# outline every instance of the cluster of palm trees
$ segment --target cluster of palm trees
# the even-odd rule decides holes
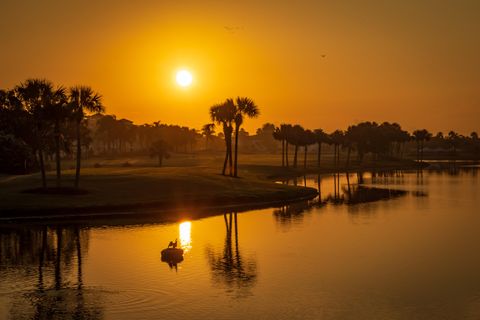
[[[241,125],[242,125],[246,117],[251,118],[257,117],[259,114],[259,109],[253,100],[247,97],[237,97],[235,100],[230,98],[226,99],[223,103],[216,104],[210,108],[210,115],[213,122],[222,126],[226,148],[226,153],[222,171],[222,175],[226,175],[227,163],[229,168],[229,176],[238,177],[238,139]],[[207,126],[211,128],[211,124]],[[232,139],[234,139],[234,143],[233,145]]]
[[[340,166],[340,150],[344,148],[347,152],[345,166],[349,167],[351,155],[353,150],[357,150],[357,157],[360,162],[366,153],[372,153],[376,158],[396,155],[401,156],[405,142],[409,141],[410,135],[405,131],[398,124],[385,122],[380,125],[374,122],[364,122],[356,125],[349,126],[346,131],[336,130],[329,134],[320,129],[311,130],[305,129],[301,125],[282,124],[273,131],[273,138],[282,142],[282,166],[289,167],[290,165],[288,152],[290,145],[294,147],[293,163],[292,167],[296,168],[298,164],[298,149],[303,146],[304,152],[304,168],[307,168],[307,159],[308,147],[311,145],[317,145],[317,167],[321,166],[322,144],[333,145],[334,162],[335,167]]]
[[[56,188],[61,187],[61,151],[69,148],[72,141],[76,141],[76,166],[74,187],[79,188],[82,145],[82,125],[87,113],[99,113],[105,111],[100,95],[87,86],[77,86],[67,89],[61,86],[54,86],[52,82],[44,79],[29,79],[10,90],[0,90],[0,122],[3,135],[11,135],[29,147],[36,156],[40,167],[43,188],[47,188],[47,183],[44,157],[48,147],[52,146],[54,150],[56,167]]]

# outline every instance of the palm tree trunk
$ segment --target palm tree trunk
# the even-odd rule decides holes
[[[162,167],[163,154],[159,154],[158,156],[159,166],[160,167]]]
[[[81,157],[81,137],[80,126],[81,122],[79,121],[78,120],[76,125],[77,145],[76,164],[75,184],[75,188],[78,188],[79,186],[80,175]]]
[[[348,147],[347,158],[346,163],[346,167],[348,170],[349,166],[351,151],[351,147]]]
[[[297,159],[298,149],[298,145],[295,145],[294,161],[294,164],[293,165],[295,169],[297,166]]]
[[[235,133],[235,142],[234,159],[234,177],[237,177],[237,168],[238,150],[238,139],[240,126],[237,126],[236,124]]]
[[[45,188],[47,187],[46,175],[45,170],[44,160],[43,156],[43,152],[41,148],[40,147],[38,151],[40,166],[42,181],[42,187]]]
[[[285,158],[286,166],[288,169],[289,165],[289,160],[288,155],[289,145],[287,140],[286,142],[285,153]]]
[[[319,142],[318,145],[317,163],[317,167],[320,168],[321,152],[321,142]]]
[[[56,168],[56,187],[59,188],[61,187],[61,170],[60,149],[60,125],[58,120],[56,120],[55,123],[55,148]]]
[[[229,165],[229,175],[232,176],[233,174],[233,167],[232,150],[232,137],[230,133],[228,140],[229,145],[228,149],[229,155],[228,153]]]
[[[304,147],[304,169],[306,169],[307,165],[307,159],[308,147],[306,144]]]
[[[222,171],[222,175],[225,175],[228,159],[229,153],[228,147],[227,136],[225,135],[225,141],[226,149],[225,149],[226,151],[224,163]],[[225,133],[225,131],[223,132]]]
[[[282,167],[286,166],[285,165],[285,141],[286,140],[282,139]]]

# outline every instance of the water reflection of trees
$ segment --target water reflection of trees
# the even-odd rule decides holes
[[[328,204],[335,205],[347,205],[351,206],[359,204],[391,199],[406,195],[409,192],[402,190],[386,188],[369,187],[362,185],[365,181],[364,172],[359,172],[355,174],[349,173],[344,174],[334,173],[330,192],[326,193],[322,190],[322,179],[321,174],[317,176],[314,183],[309,186],[315,186],[318,191],[318,197],[313,200],[290,203],[284,205],[274,210],[273,214],[277,222],[285,226],[302,222],[306,213],[310,212],[314,208],[321,208]],[[372,183],[386,182],[388,178],[403,179],[403,172],[397,171],[389,171],[387,172],[377,172],[372,174]],[[307,186],[306,177],[303,177],[304,185]],[[290,184],[288,180],[283,183]],[[343,182],[341,178],[346,179]],[[295,178],[292,182],[295,184]]]
[[[12,269],[23,274],[21,276],[36,274],[37,279],[35,288],[13,295],[10,313],[10,319],[99,319],[104,318],[98,292],[92,289],[85,289],[83,282],[83,258],[88,251],[89,239],[89,231],[78,227],[67,227],[61,226],[53,227],[41,226],[39,227],[7,228],[0,228],[0,269]],[[71,282],[76,270],[76,279]]]
[[[209,247],[206,251],[209,265],[211,269],[213,282],[222,286],[236,298],[243,297],[251,295],[250,290],[255,285],[257,277],[257,271],[256,260],[252,257],[246,257],[241,254],[239,246],[239,239],[238,220],[236,212],[224,214],[226,233],[224,244],[223,251],[219,252]]]

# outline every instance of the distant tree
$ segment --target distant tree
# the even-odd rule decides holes
[[[477,161],[480,157],[480,141],[479,136],[477,132],[471,132],[470,137],[470,143],[474,157]]]
[[[321,155],[322,151],[322,145],[323,143],[328,144],[330,144],[330,139],[328,135],[321,129],[315,129],[314,132],[316,142],[318,146],[317,149],[317,167],[320,168]]]
[[[420,162],[424,161],[423,160],[423,153],[425,142],[429,140],[432,136],[432,134],[425,129],[421,129],[423,130],[416,130],[413,132],[413,136],[416,142],[417,148],[417,160]]]
[[[283,168],[285,165],[285,143],[286,135],[284,131],[282,131],[282,126],[275,128],[272,134],[273,138],[278,141],[281,141],[282,147],[282,159],[281,163]]]
[[[87,112],[100,113],[104,112],[104,107],[101,100],[101,96],[93,91],[90,87],[84,86],[77,86],[71,88],[69,91],[69,105],[71,109],[72,118],[76,125],[76,146],[77,144],[76,160],[75,188],[79,188],[81,160],[81,124],[84,119]]]
[[[169,152],[168,152],[170,148],[169,144],[163,140],[160,139],[152,143],[150,150],[151,156],[154,157],[158,157],[158,161],[159,167],[162,167],[163,161],[163,159],[168,159],[170,156]]]
[[[307,162],[308,146],[316,143],[316,137],[314,133],[310,130],[305,130],[302,135],[301,142],[304,148],[304,167],[306,170],[307,166]]]
[[[205,136],[206,140],[206,150],[208,150],[209,141],[215,133],[215,124],[213,123],[208,123],[203,126],[201,131],[204,136]]]
[[[293,126],[288,128],[287,132],[287,142],[295,146],[294,152],[293,167],[295,168],[297,167],[298,149],[301,144],[302,146],[302,140],[304,133],[304,128],[299,125],[295,125]],[[287,166],[288,164],[288,159],[287,161]]]
[[[341,130],[335,130],[334,132],[330,134],[330,138],[334,147],[334,165],[337,169],[338,168],[340,160],[340,147],[342,144],[344,140],[344,132]]]
[[[454,131],[450,131],[447,138],[447,141],[450,146],[453,150],[453,155],[455,159],[457,156],[457,151],[459,148],[463,139],[463,137]]]

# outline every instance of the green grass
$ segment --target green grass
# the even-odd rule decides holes
[[[19,176],[0,176],[0,217],[36,214],[72,214],[82,212],[112,212],[120,210],[136,211],[141,210],[185,210],[193,208],[205,207],[256,204],[295,199],[305,197],[313,197],[317,192],[313,189],[290,186],[273,183],[274,179],[284,176],[292,176],[307,173],[330,172],[335,170],[329,155],[322,157],[322,170],[316,169],[316,162],[314,153],[309,156],[307,170],[303,170],[303,161],[299,161],[297,169],[286,169],[279,166],[281,158],[278,154],[249,155],[239,154],[240,178],[225,177],[219,174],[223,163],[223,153],[199,154],[174,154],[171,159],[166,160],[163,168],[155,167],[157,161],[146,157],[96,158],[83,161],[81,188],[86,190],[88,194],[70,195],[40,194],[24,193],[25,190],[39,187],[41,183],[39,174]],[[389,168],[407,167],[412,162],[377,162],[363,164],[364,169],[375,166]],[[73,186],[74,169],[62,170],[62,186]],[[49,186],[55,186],[54,171],[48,171]],[[64,168],[71,168],[74,162],[66,160],[62,162]],[[350,170],[359,169],[354,167]]]

